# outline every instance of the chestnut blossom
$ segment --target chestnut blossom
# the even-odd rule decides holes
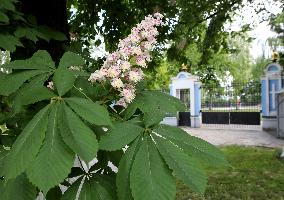
[[[46,87],[52,90],[54,90],[54,85],[53,81],[49,81],[47,86]]]
[[[118,50],[109,54],[106,59],[101,69],[96,71],[92,73],[88,80],[93,83],[98,82],[109,81],[114,89],[119,92],[120,98],[115,104],[125,107],[132,102],[135,97],[135,85],[144,78],[144,74],[140,67],[145,68],[147,67],[147,62],[151,61],[150,53],[149,53],[157,42],[156,38],[159,33],[156,27],[159,26],[164,25],[162,21],[163,15],[159,13],[155,13],[154,15],[149,15],[136,26],[131,29],[131,33],[125,38],[119,41]]]
[[[142,70],[140,69],[136,68],[131,71],[129,71],[128,76],[129,81],[132,82],[136,83],[142,80],[144,75]]]
[[[123,88],[120,94],[122,96],[126,103],[131,103],[135,97],[135,91],[134,87],[130,85],[126,85],[125,88]]]
[[[114,78],[111,82],[112,87],[114,87],[116,89],[122,88],[124,84],[123,83],[121,79],[119,78]]]
[[[147,67],[147,64],[144,56],[140,55],[136,57],[136,63],[137,65],[142,67],[145,68]]]
[[[88,80],[88,81],[93,82],[97,82],[95,81],[101,82],[106,80],[105,76],[107,75],[107,70],[103,68],[99,69],[101,70],[97,70],[93,73],[91,75]]]
[[[141,46],[146,50],[150,50],[152,47],[151,43],[147,41],[143,42],[142,41]]]
[[[128,61],[125,61],[121,62],[121,63],[120,67],[123,72],[128,71],[130,69],[131,65]]]
[[[117,66],[111,66],[107,71],[107,75],[108,77],[113,78],[118,77],[121,71],[119,67]]]

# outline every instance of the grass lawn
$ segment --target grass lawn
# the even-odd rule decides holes
[[[277,156],[280,150],[256,147],[255,148],[249,147],[243,147],[231,146],[222,148],[222,150],[233,167],[222,169],[208,169],[209,179],[207,188],[204,196],[193,193],[181,181],[177,181],[177,200],[232,200],[284,200],[284,161],[279,159]]]

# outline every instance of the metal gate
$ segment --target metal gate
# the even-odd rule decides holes
[[[238,127],[241,126],[249,126],[254,125],[259,126],[261,123],[261,86],[259,82],[251,82],[247,83],[235,83],[224,85],[216,84],[212,85],[202,85],[202,125],[234,125]]]
[[[277,100],[278,103],[276,104],[278,105],[277,108],[278,108],[277,115],[278,121],[277,136],[281,138],[284,138],[284,91],[281,93],[279,93]]]

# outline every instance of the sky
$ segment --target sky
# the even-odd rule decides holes
[[[268,23],[268,22],[264,20],[267,19],[270,15],[269,13],[265,12],[257,14],[254,10],[256,9],[258,4],[263,4],[264,7],[271,13],[276,14],[281,13],[282,9],[280,6],[282,4],[272,1],[274,0],[255,0],[253,6],[254,7],[247,6],[249,5],[246,6],[238,12],[234,19],[234,22],[225,26],[230,29],[235,31],[239,30],[242,25],[247,24],[251,24],[253,28],[253,30],[248,33],[251,37],[255,38],[251,45],[250,52],[253,57],[254,58],[258,58],[257,57],[262,55],[264,50],[264,52],[266,57],[270,57],[272,51],[267,44],[266,41],[269,37],[275,37],[276,33],[272,32]]]

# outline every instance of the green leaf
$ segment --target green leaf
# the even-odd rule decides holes
[[[6,185],[5,185],[3,180],[0,180],[0,188],[4,188],[2,193],[1,191],[1,200],[31,200],[36,198],[37,190],[36,192],[36,187],[35,187],[30,183],[29,182],[25,174],[21,174],[15,179],[8,181]]]
[[[141,141],[141,137],[140,137],[135,140],[135,141],[131,143],[129,148],[126,151],[124,155],[123,155],[119,164],[118,171],[116,179],[117,192],[119,200],[133,200],[130,187],[130,173],[135,157],[140,145]]]
[[[80,192],[80,194],[78,200],[114,200],[113,196],[109,193],[109,189],[108,191],[103,185],[101,185],[99,181],[98,181],[95,177],[87,181],[85,178],[85,181]]]
[[[27,175],[30,181],[46,194],[49,190],[63,181],[67,177],[70,172],[73,165],[75,159],[75,155],[63,141],[57,127],[60,122],[58,118],[58,105],[52,105],[48,120],[48,125],[45,140],[37,156],[30,166],[27,170]],[[48,174],[48,176],[45,175]]]
[[[65,104],[61,104],[60,109],[60,118],[59,116],[60,124],[59,122],[61,136],[66,144],[77,154],[85,161],[88,162],[95,158],[98,148],[98,143],[96,139],[96,137],[92,130],[82,122],[78,116],[67,106]]]
[[[159,151],[169,167],[169,168],[173,170],[174,174],[178,176],[186,185],[196,192],[200,193],[204,193],[206,187],[207,179],[203,169],[196,160],[184,153],[181,149],[170,142],[160,137],[153,134],[154,139],[157,145]]]
[[[13,35],[4,34],[0,34],[0,48],[2,48],[8,51],[14,52],[15,51],[17,46],[23,46],[19,39],[18,38],[13,36]]]
[[[130,179],[130,184],[132,191],[133,196],[135,200],[145,200],[143,199],[152,200],[171,200],[175,198],[176,190],[175,185],[175,181],[171,174],[171,172],[165,164],[150,137],[148,135],[143,141],[137,153],[131,170]]]
[[[79,187],[82,179],[77,180],[74,184],[68,188],[68,189],[63,195],[62,200],[75,200],[77,195],[78,195],[78,200],[114,200],[116,196],[113,196],[115,192],[115,188],[113,187],[112,183],[108,181],[108,176],[106,175],[96,175],[90,179],[84,178],[84,182],[79,192]]]
[[[26,38],[34,42],[37,42],[38,40],[37,36],[36,32],[37,33],[34,28],[22,27],[18,27],[14,33],[15,36],[19,38]]]
[[[61,190],[59,186],[57,186],[55,187],[48,191],[48,192],[46,196],[46,200],[57,200],[61,199],[62,195],[62,194]]]
[[[142,92],[137,94],[137,95],[134,101],[128,107],[124,112],[123,114],[126,119],[129,119],[134,113],[137,109],[141,110],[144,113],[146,113],[152,117],[154,117],[154,121],[158,121],[155,119],[159,119],[162,120],[161,114],[162,115],[163,113],[163,117],[168,113],[175,113],[178,111],[184,111],[185,107],[183,103],[178,99],[162,92],[156,91],[144,91]],[[155,117],[156,113],[159,113],[159,118]]]
[[[30,58],[25,60],[16,60],[2,66],[5,68],[10,69],[38,69],[47,70],[51,70],[55,68],[55,64],[52,59],[48,52],[43,50],[40,50],[33,54],[34,55]]]
[[[92,101],[87,99],[81,98],[71,97],[73,98],[65,98],[65,100],[74,111],[80,116],[92,124],[101,125],[112,125],[111,120],[108,113],[107,109],[103,106],[96,102],[95,103]]]
[[[73,66],[79,66],[84,64],[85,63],[83,58],[79,55],[72,52],[65,52],[61,59],[60,58],[60,62],[58,68],[67,68]]]
[[[9,23],[9,17],[4,13],[0,11],[0,22]]]
[[[15,7],[13,3],[14,2],[16,1],[12,0],[1,0],[0,8],[1,10],[1,8],[4,9],[12,11],[15,11]]]
[[[7,158],[8,152],[8,151],[4,149],[4,148],[0,146],[0,176],[1,178],[4,174],[3,173],[3,169],[6,156]]]
[[[120,149],[124,147],[131,142],[138,136],[143,133],[144,129],[141,127],[137,125],[130,123],[125,122],[123,123],[119,123],[117,124],[107,132],[106,133],[106,134],[101,137],[99,144],[99,148],[103,150],[107,150],[111,151]]]
[[[48,116],[49,110],[49,106],[46,107],[39,111],[27,125],[17,139],[13,145],[8,155],[5,160],[5,164],[4,169],[5,179],[8,180],[16,177],[27,169],[27,168],[34,159],[39,151],[40,148],[44,139],[47,126]]]
[[[59,95],[62,96],[72,88],[74,83],[76,79],[76,77],[70,70],[66,69],[58,69],[55,71],[54,78],[54,82]]]
[[[76,197],[80,186],[82,181],[83,181],[83,177],[82,177],[78,179],[64,192],[64,194],[62,196],[61,200],[77,200]]]
[[[93,181],[97,182],[106,190],[107,194],[109,197],[109,199],[113,199],[117,200],[116,187],[115,183],[116,179],[116,177],[114,176],[103,174],[97,174],[93,177]]]
[[[147,128],[157,124],[162,121],[165,116],[165,114],[159,110],[153,110],[153,112],[151,113],[148,112],[143,115],[143,121],[145,125]],[[155,113],[154,115],[152,114]]]
[[[228,165],[228,163],[223,153],[218,148],[211,144],[199,138],[192,136],[191,136],[186,132],[183,130],[179,128],[165,125],[160,125],[159,127],[153,130],[156,133],[169,140],[184,150],[184,152],[205,164],[209,164],[215,166],[224,166]]]
[[[54,93],[47,88],[43,86],[38,86],[36,87],[35,87],[25,91],[20,98],[22,106],[23,105],[27,105],[35,103],[43,100],[50,99],[55,96],[57,96]]]
[[[8,96],[9,95],[14,92],[27,80],[39,74],[45,73],[47,71],[35,70],[29,70],[25,71],[16,73],[9,74],[4,77],[2,77],[0,78],[0,82],[4,84],[0,84],[0,95]]]
[[[49,78],[50,74],[51,73],[44,73],[39,75],[38,75],[30,79],[28,83],[24,83],[22,87],[16,92],[18,93],[14,93],[15,95],[16,96],[12,97],[13,99],[13,107],[12,105],[13,110],[13,114],[16,114],[20,112],[23,104],[22,97],[23,97],[27,94],[25,93],[30,93],[27,91],[33,91],[33,89],[39,87],[37,86],[43,85],[45,81]]]
[[[51,27],[41,25],[37,27],[37,37],[39,37],[47,41],[49,41],[50,39],[59,40],[57,41],[62,41],[67,40],[67,39],[66,35],[61,32],[55,30],[50,28]]]

